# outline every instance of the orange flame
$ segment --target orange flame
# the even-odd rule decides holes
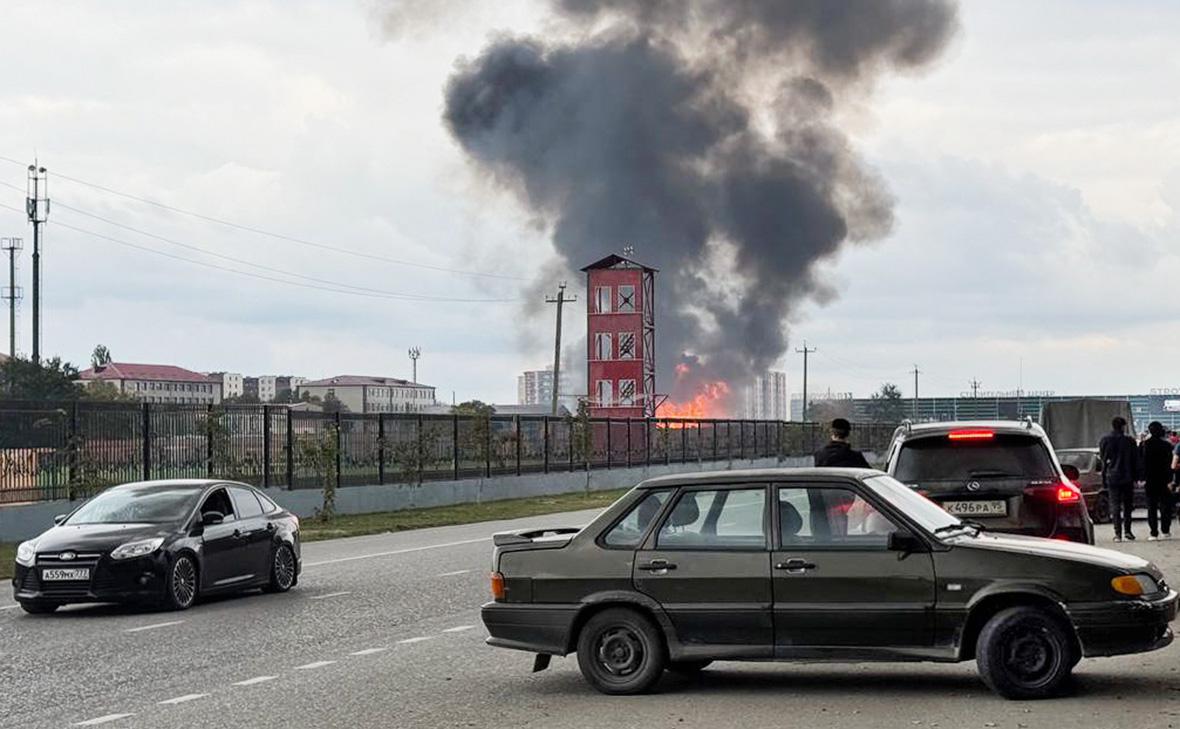
[[[658,408],[657,417],[664,418],[687,419],[723,418],[726,414],[724,409],[723,400],[730,394],[730,387],[723,381],[706,382],[699,386],[697,394],[689,401],[681,403],[665,402]]]

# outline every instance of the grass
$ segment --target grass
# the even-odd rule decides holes
[[[511,519],[554,513],[606,507],[617,500],[627,489],[570,494],[486,502],[481,504],[465,504],[359,515],[338,515],[328,522],[323,522],[311,517],[301,520],[301,535],[304,542],[415,529]],[[11,579],[13,572],[16,544],[0,542],[0,579]]]

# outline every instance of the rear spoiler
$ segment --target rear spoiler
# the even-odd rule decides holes
[[[493,536],[494,546],[502,546],[528,544],[535,540],[556,537],[570,536],[580,532],[582,528],[563,527],[559,528],[553,528],[525,530],[498,533]]]

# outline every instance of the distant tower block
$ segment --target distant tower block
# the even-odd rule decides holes
[[[632,250],[629,245],[624,250],[627,255],[613,254],[581,269],[587,274],[588,397],[591,417],[638,418],[655,417],[655,313],[654,280],[657,269],[639,263],[631,258]]]

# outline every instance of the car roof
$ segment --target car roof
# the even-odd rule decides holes
[[[753,482],[762,482],[786,479],[791,480],[799,480],[804,478],[862,480],[868,477],[886,475],[882,472],[874,469],[854,468],[832,468],[828,467],[788,468],[772,468],[721,470],[664,475],[648,479],[638,484],[637,488],[651,488],[714,483]]]
[[[1055,449],[1055,452],[1060,453],[1081,453],[1081,452],[1093,454],[1097,454],[1100,450],[1096,447],[1072,447],[1070,448],[1059,448]]]
[[[1012,420],[958,420],[910,424],[899,426],[898,433],[904,438],[912,438],[944,435],[952,431],[967,429],[985,429],[1004,434],[1024,434],[1040,437],[1046,437],[1045,432],[1041,426],[1030,421]]]
[[[156,488],[190,488],[195,491],[202,490],[211,486],[220,485],[248,486],[249,485],[220,479],[159,479],[125,483],[114,486],[107,490],[121,489],[150,490]]]

